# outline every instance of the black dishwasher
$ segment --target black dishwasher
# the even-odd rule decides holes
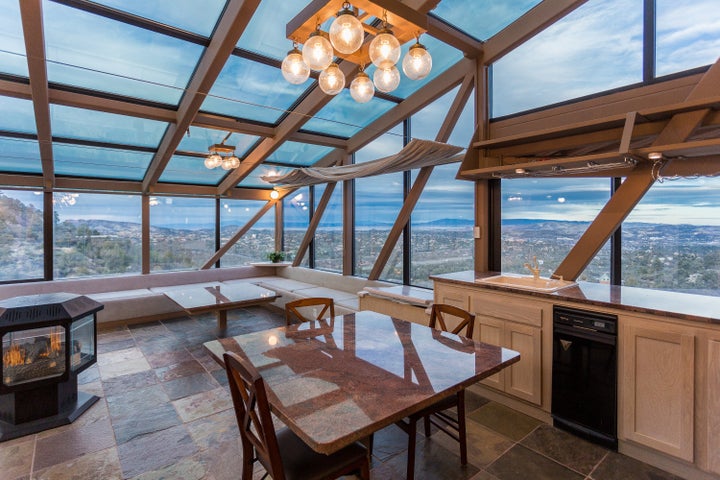
[[[613,315],[554,306],[553,322],[552,406],[551,411],[555,426],[569,431],[593,442],[617,451],[617,317]]]

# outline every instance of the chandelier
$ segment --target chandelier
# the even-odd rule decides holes
[[[220,166],[225,170],[230,170],[239,167],[240,161],[238,157],[234,154],[235,150],[235,146],[224,145],[225,143],[232,133],[233,132],[229,132],[219,144],[214,144],[208,147],[209,153],[204,162],[205,167],[209,169],[213,169]]]
[[[405,56],[401,65],[404,73],[410,80],[419,80],[431,73],[432,59],[428,51],[419,41],[419,37],[426,29],[397,15],[392,15],[392,29],[388,19],[388,12],[367,0],[358,0],[354,3],[362,8],[362,14],[348,2],[342,2],[342,9],[337,11],[340,1],[331,0],[315,12],[308,12],[304,10],[287,25],[288,37],[293,40],[293,47],[282,62],[282,74],[287,81],[293,84],[302,84],[308,79],[311,70],[320,71],[318,83],[322,91],[329,95],[336,95],[344,89],[346,84],[345,75],[334,61],[335,56],[359,64],[360,70],[350,84],[350,94],[357,103],[366,103],[374,96],[375,90],[386,93],[394,91],[400,84],[400,73],[396,65],[400,61],[401,45],[412,39],[416,40]],[[332,16],[334,12],[338,12],[327,33],[320,29],[320,24]],[[374,18],[383,21],[379,29],[360,20]],[[371,63],[376,66],[372,81],[364,69]],[[301,51],[298,47],[299,38],[307,38]],[[366,31],[372,38],[368,44],[365,38]]]

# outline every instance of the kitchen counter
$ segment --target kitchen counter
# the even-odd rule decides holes
[[[716,297],[631,287],[617,286],[585,282],[550,293],[532,291],[505,286],[499,286],[482,283],[477,280],[499,274],[495,272],[483,272],[463,271],[455,273],[429,276],[431,280],[479,288],[517,293],[552,300],[573,302],[602,307],[609,307],[623,310],[720,325],[720,297]]]

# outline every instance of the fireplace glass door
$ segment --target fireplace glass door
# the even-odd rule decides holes
[[[65,347],[66,338],[65,328],[61,326],[30,329],[5,333],[2,338],[3,384],[9,386],[61,376],[65,373],[66,360]]]
[[[95,325],[94,314],[91,314],[74,321],[71,326],[71,371],[76,372],[93,362],[95,358]]]

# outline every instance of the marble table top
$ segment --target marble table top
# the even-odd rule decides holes
[[[518,361],[520,357],[518,352],[482,343],[370,311],[364,311],[317,322],[310,322],[247,334],[204,343],[206,348],[221,365],[224,351],[232,351],[249,360],[265,379],[271,408],[277,416],[312,448],[319,453],[331,453],[432,404]]]
[[[220,284],[208,286],[191,287],[167,291],[163,293],[189,313],[198,313],[222,309],[226,309],[266,302],[270,302],[277,298],[276,292],[250,283],[240,283],[236,284]]]

